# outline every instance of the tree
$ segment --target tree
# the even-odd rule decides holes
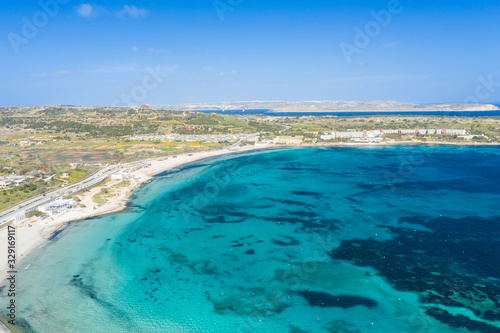
[[[35,210],[31,211],[27,213],[26,214],[26,218],[37,217],[41,216],[44,214],[40,211],[38,210]]]

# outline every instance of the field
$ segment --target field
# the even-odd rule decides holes
[[[130,108],[92,108],[60,106],[56,107],[0,107],[0,177],[7,178],[16,175],[27,176],[26,181],[22,186],[7,188],[0,192],[0,210],[33,196],[87,177],[103,165],[121,163],[188,152],[211,150],[225,147],[237,141],[236,135],[260,133],[260,140],[271,142],[277,137],[301,138],[301,144],[325,144],[320,135],[337,131],[354,131],[384,129],[466,129],[468,134],[477,135],[472,142],[485,143],[500,143],[500,117],[450,117],[389,115],[385,116],[319,117],[310,116],[300,117],[275,117],[260,115],[239,116],[166,110],[142,110]],[[464,138],[448,135],[421,136],[392,134],[385,137],[385,141],[394,142],[403,141],[465,143]],[[163,140],[164,135],[174,139]],[[336,141],[349,141],[344,138]]]

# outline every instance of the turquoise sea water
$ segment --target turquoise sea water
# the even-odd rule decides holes
[[[25,260],[18,269],[18,325],[26,332],[295,332],[500,332],[500,206],[500,147],[447,147],[397,146],[390,147],[311,149],[290,149],[241,154],[200,161],[158,176],[136,191],[127,210],[116,214],[73,223]],[[1,296],[0,313],[4,313],[8,298]]]

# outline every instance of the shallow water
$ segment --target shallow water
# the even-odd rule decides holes
[[[200,161],[157,177],[136,191],[127,211],[69,225],[64,231],[25,260],[19,268],[18,323],[28,332],[396,332],[499,332],[500,270],[496,264],[500,253],[500,176],[497,171],[500,164],[500,148],[398,146],[370,148],[294,149],[242,154]],[[2,296],[0,304],[3,310],[9,299]]]

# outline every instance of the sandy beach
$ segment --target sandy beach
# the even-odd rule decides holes
[[[274,148],[283,148],[287,146],[265,145],[244,146],[238,150],[231,150],[227,149],[178,155],[177,157],[160,158],[145,162],[147,167],[131,169],[128,174],[133,176],[124,183],[120,180],[110,180],[85,192],[77,194],[78,202],[75,207],[66,212],[53,217],[33,219],[29,223],[25,222],[16,226],[16,248],[17,264],[34,250],[45,243],[53,234],[69,222],[80,220],[120,211],[124,209],[134,189],[159,174],[188,163],[207,158],[235,153]],[[351,143],[334,143],[319,145],[312,145],[309,147],[357,146],[380,146],[410,144],[444,145],[442,142],[423,142],[413,141],[411,142]],[[7,256],[2,248],[0,258],[0,281],[4,281],[7,276]],[[97,203],[93,197],[100,192],[103,186],[111,190],[104,203]],[[0,231],[0,244],[7,244],[7,227]],[[456,145],[465,146],[470,145],[481,146],[486,144],[463,143],[457,144],[451,143],[447,145]],[[0,332],[11,332],[0,324]],[[292,146],[297,148],[306,146]],[[125,171],[128,166],[124,166]]]
[[[23,223],[15,226],[16,230],[16,254],[17,264],[30,253],[35,249],[42,245],[55,232],[64,226],[66,223],[121,211],[125,208],[128,200],[131,195],[133,190],[149,180],[156,175],[185,164],[206,158],[234,153],[270,148],[275,146],[245,146],[236,151],[232,151],[227,149],[189,154],[178,155],[176,158],[170,157],[166,160],[161,158],[147,162],[148,166],[129,172],[132,178],[128,179],[127,186],[113,187],[122,181],[113,180],[108,182],[104,185],[96,186],[87,192],[83,192],[76,195],[80,201],[74,208],[62,214],[44,219],[39,218],[31,220],[30,223]],[[0,282],[6,279],[8,270],[7,263],[6,248],[0,251]],[[103,186],[113,190],[106,203],[102,204],[96,203],[92,198],[100,191]],[[7,244],[7,227],[0,231],[0,244]]]
[[[140,168],[129,173],[133,177],[127,180],[127,185],[114,188],[112,195],[106,203],[100,205],[93,200],[94,195],[100,192],[103,185],[96,186],[87,192],[80,193],[76,195],[79,199],[78,205],[65,213],[44,219],[31,220],[30,223],[23,223],[15,226],[16,230],[16,253],[17,265],[34,250],[44,244],[50,237],[67,223],[107,214],[118,212],[124,209],[134,189],[159,174],[188,163],[207,158],[235,153],[272,148],[276,146],[258,145],[260,146],[244,146],[237,150],[224,149],[190,154],[183,154],[172,157],[155,159],[147,162],[148,167]],[[6,247],[0,251],[0,287],[7,277],[8,268],[6,251]],[[7,228],[2,228],[0,232],[0,244],[7,245]],[[0,322],[0,332],[12,332],[1,323]],[[121,181],[111,181],[103,186],[112,187]]]
[[[241,152],[274,148],[283,148],[287,146],[267,145],[257,145],[255,146],[244,146],[235,151],[226,149],[188,154],[183,154],[166,159],[160,158],[147,162],[150,166],[134,170],[129,173],[133,178],[128,179],[126,186],[113,187],[121,181],[110,181],[103,185],[97,186],[88,191],[77,194],[79,201],[76,207],[62,214],[42,220],[38,219],[30,221],[32,223],[23,223],[16,226],[16,249],[17,263],[42,244],[55,232],[69,222],[117,212],[124,209],[133,190],[156,175],[185,164],[206,158]],[[443,145],[443,142],[413,142],[349,143],[341,143],[317,145],[313,145],[309,147],[357,146],[379,146],[409,144],[420,144]],[[102,186],[114,188],[106,203],[102,204],[95,203],[93,196],[100,192]],[[0,281],[4,281],[7,274],[7,256],[2,248],[0,258]],[[0,229],[0,244],[7,244],[7,228]],[[489,144],[459,143],[446,143],[450,145],[464,145],[485,146]],[[291,147],[308,147],[303,145]]]
[[[274,148],[283,148],[288,146],[268,145],[258,145],[254,146],[244,146],[237,150],[230,150],[226,149],[188,154],[183,154],[166,159],[160,158],[147,162],[150,166],[134,170],[129,173],[133,178],[128,179],[127,185],[114,188],[112,193],[105,204],[94,203],[93,197],[102,189],[102,185],[93,188],[87,192],[83,192],[76,195],[80,201],[74,208],[65,213],[44,219],[33,220],[29,223],[23,223],[16,226],[16,251],[18,263],[32,251],[41,245],[55,232],[69,222],[117,212],[124,209],[133,190],[156,175],[182,165],[206,158],[241,152]],[[320,145],[303,146],[290,146],[297,147],[369,146],[379,146],[409,144],[452,145],[468,146],[467,145],[484,146],[492,144],[457,143],[427,142],[410,141],[406,142],[355,143],[332,143]],[[0,258],[0,281],[4,282],[7,270],[7,258],[2,248]],[[7,244],[7,227],[0,231],[0,244]],[[111,181],[104,186],[113,188],[119,181]]]

